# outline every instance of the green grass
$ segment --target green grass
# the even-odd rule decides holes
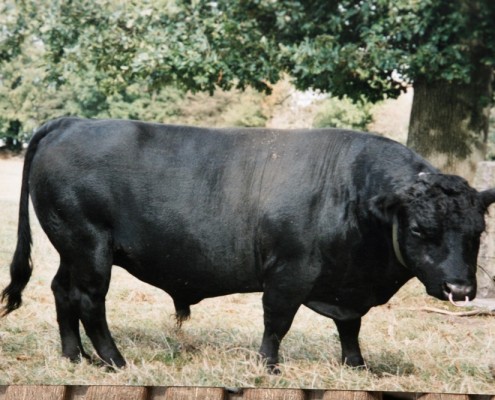
[[[114,372],[87,363],[73,364],[60,357],[60,345],[53,298],[50,283],[58,264],[58,256],[32,216],[34,244],[33,253],[34,269],[32,278],[24,293],[24,306],[0,321],[0,385],[15,384],[105,384],[267,387],[291,387],[416,392],[494,393],[495,339],[495,319],[488,317],[455,317],[412,310],[425,306],[448,308],[446,304],[428,297],[418,281],[409,282],[387,305],[372,309],[363,319],[360,342],[369,370],[355,370],[340,365],[340,343],[333,322],[304,308],[300,310],[281,348],[281,376],[267,375],[257,356],[263,329],[261,294],[233,295],[204,301],[192,307],[192,317],[179,331],[175,326],[173,302],[166,293],[141,282],[119,268],[114,269],[111,286],[107,298],[107,314],[112,333],[128,364],[125,369]],[[18,189],[6,176],[10,173],[20,178],[20,161],[4,161],[0,162],[0,187],[13,193],[0,192],[0,286],[4,287],[9,281],[8,266],[15,245]],[[94,350],[84,334],[84,344],[89,353]]]

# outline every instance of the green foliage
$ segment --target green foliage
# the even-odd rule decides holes
[[[261,103],[261,96],[254,93],[242,97],[239,92],[223,93],[215,99],[202,98],[202,105],[185,94],[187,90],[213,92],[218,87],[227,90],[235,86],[245,89],[259,71],[251,66],[244,72],[249,83],[237,78],[226,66],[231,63],[229,43],[224,43],[225,49],[223,54],[204,55],[209,45],[205,37],[222,39],[225,28],[215,25],[213,19],[206,19],[204,24],[197,24],[202,9],[195,10],[190,17],[172,1],[158,0],[137,4],[103,0],[95,7],[93,1],[83,0],[64,2],[41,0],[28,0],[21,2],[9,1],[1,7],[0,21],[5,25],[0,32],[0,136],[9,147],[20,146],[37,126],[46,120],[64,115],[76,115],[87,117],[125,118],[169,122],[204,123],[205,118],[213,125],[262,126],[266,120]],[[244,48],[245,53],[256,57],[256,48],[263,48],[262,44]],[[259,81],[258,88],[267,89],[267,83]],[[244,107],[236,97],[241,97],[247,102]],[[217,113],[215,117],[206,118],[205,114]]]
[[[21,53],[21,45],[27,32],[26,31],[27,22],[24,16],[19,14],[18,10],[14,2],[4,0],[0,5],[0,64],[3,62],[7,62],[16,57]]]
[[[331,127],[347,129],[353,129],[365,131],[372,121],[371,104],[366,102],[353,102],[348,98],[339,99],[334,97],[330,97],[324,101],[320,108],[321,111],[316,115],[314,122],[314,127],[318,128]]]
[[[39,34],[46,46],[47,58],[53,67],[50,78],[59,82],[67,70],[84,71],[89,64],[97,67],[99,85],[109,93],[142,78],[153,88],[177,85],[188,90],[213,92],[218,88],[224,89],[253,87],[269,93],[271,84],[279,80],[282,72],[290,73],[300,89],[313,88],[356,99],[364,96],[373,101],[386,97],[395,97],[411,82],[419,79],[469,82],[473,63],[495,64],[495,36],[493,24],[495,13],[491,0],[456,0],[448,2],[437,0],[342,0],[335,2],[320,0],[310,2],[295,0],[280,2],[265,0],[237,0],[155,1],[121,4],[111,0],[102,1],[96,9],[89,0],[80,0],[76,2],[47,2],[48,11],[36,16],[41,22]]]
[[[140,3],[122,3],[109,0],[101,1],[98,8],[90,0],[80,0],[76,2],[51,2],[40,0],[47,3],[47,11],[35,15],[41,22],[36,31],[46,47],[45,59],[50,65],[50,79],[58,84],[67,82],[66,71],[86,72],[88,67],[96,66],[98,86],[108,93],[118,91],[132,83],[139,82],[154,88],[168,87],[172,84],[186,90],[214,92],[217,87],[226,90],[236,87],[244,89],[249,85],[261,90],[270,90],[267,81],[274,82],[279,79],[279,69],[271,62],[275,51],[256,29],[256,21],[231,21],[222,13],[215,12],[210,3],[189,5],[181,3],[176,5],[171,1],[152,1]]]
[[[268,117],[267,112],[264,107],[264,95],[260,93],[248,88],[244,92],[234,89],[230,91],[217,91],[214,96],[204,93],[190,94],[179,104],[180,110],[178,114],[171,122],[180,122],[193,125],[220,126],[232,126],[261,127],[265,125]]]
[[[437,80],[469,83],[476,65],[495,66],[495,9],[492,0],[349,0],[329,1],[216,0],[150,0],[138,2],[99,1],[97,8],[92,0],[61,1],[43,0],[5,0],[0,7],[0,81],[0,132],[15,132],[15,121],[20,121],[24,133],[42,120],[67,113],[88,116],[115,116],[163,120],[180,112],[180,106],[160,103],[161,96],[167,101],[185,96],[175,90],[212,93],[219,89],[224,90],[254,88],[267,94],[284,73],[289,73],[298,89],[317,89],[354,100],[366,99],[374,102],[386,97],[396,97],[412,82]],[[263,113],[253,111],[248,119],[241,117],[234,123],[260,125],[264,119]],[[29,109],[29,104],[35,104],[35,111]],[[166,107],[161,113],[158,105]]]
[[[39,103],[42,83],[39,77],[39,69],[32,65],[32,58],[28,56],[18,56],[3,66],[0,76],[0,139],[4,140],[8,146],[15,150],[20,149],[22,143],[26,138],[26,132],[34,128],[36,124],[35,121],[39,119],[50,102],[50,99],[45,98],[45,102]]]
[[[474,55],[486,65],[494,65],[495,51],[494,28],[495,10],[490,0],[456,0],[448,2],[436,0],[387,0],[295,1],[242,0],[152,1],[122,4],[113,0],[103,0],[95,8],[93,1],[54,2],[43,0],[24,1],[15,11],[13,4],[6,12],[13,15],[5,20],[9,28],[2,47],[16,50],[18,41],[26,35],[26,21],[21,16],[30,15],[30,31],[39,37],[46,47],[46,57],[52,67],[50,78],[58,82],[67,70],[85,71],[88,66],[96,66],[99,73],[98,80],[106,90],[113,90],[123,82],[129,83],[138,77],[149,79],[150,84],[166,86],[174,82],[194,91],[213,91],[218,87],[225,89],[250,85],[258,89],[269,90],[269,83],[279,80],[281,70],[287,70],[302,88],[312,87],[343,94],[347,91],[358,91],[372,97],[377,90],[393,95],[404,88],[394,71],[408,81],[419,78],[457,80],[467,80]]]
[[[337,2],[317,1],[291,1],[281,2],[246,0],[231,1],[221,0],[218,7],[230,14],[232,19],[241,19],[246,15],[258,22],[257,28],[279,46],[279,63],[295,80],[297,86],[302,89],[310,87],[330,92],[335,95],[358,99],[363,95],[373,101],[389,96],[395,97],[404,90],[406,84],[418,80],[439,80],[469,82],[474,62],[494,66],[495,47],[494,33],[495,8],[490,0],[458,0],[447,2],[436,0],[415,1],[411,0],[367,0],[342,0]]]

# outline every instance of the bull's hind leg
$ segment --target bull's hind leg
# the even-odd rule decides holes
[[[71,299],[75,299],[79,312],[79,316],[86,332],[99,356],[106,364],[121,367],[125,366],[125,361],[117,348],[109,330],[106,318],[105,299],[110,283],[112,256],[109,235],[100,232],[91,238],[86,238],[85,242],[84,251],[72,266],[71,274],[72,282],[70,294]],[[88,245],[92,242],[92,246]]]
[[[57,320],[59,325],[62,347],[62,354],[74,362],[80,361],[81,356],[88,359],[90,358],[84,350],[82,345],[79,328],[79,310],[77,299],[70,297],[70,290],[71,282],[69,265],[62,260],[59,269],[52,282],[52,290],[54,294],[57,314]]]

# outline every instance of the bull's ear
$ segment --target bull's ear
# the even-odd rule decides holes
[[[495,202],[495,188],[491,188],[493,189],[490,189],[480,192],[481,198],[486,208],[488,208],[491,204]]]
[[[376,217],[380,220],[387,223],[392,223],[394,215],[396,215],[397,210],[401,202],[401,198],[398,194],[393,193],[389,194],[383,195],[378,195],[370,199],[368,205],[370,213]]]

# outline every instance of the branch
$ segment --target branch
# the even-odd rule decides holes
[[[446,315],[462,317],[473,316],[481,316],[485,315],[490,316],[495,316],[495,311],[483,309],[455,312],[437,308],[433,307],[428,307],[424,307],[416,308],[405,308],[402,310],[417,311],[421,311],[441,314]]]

